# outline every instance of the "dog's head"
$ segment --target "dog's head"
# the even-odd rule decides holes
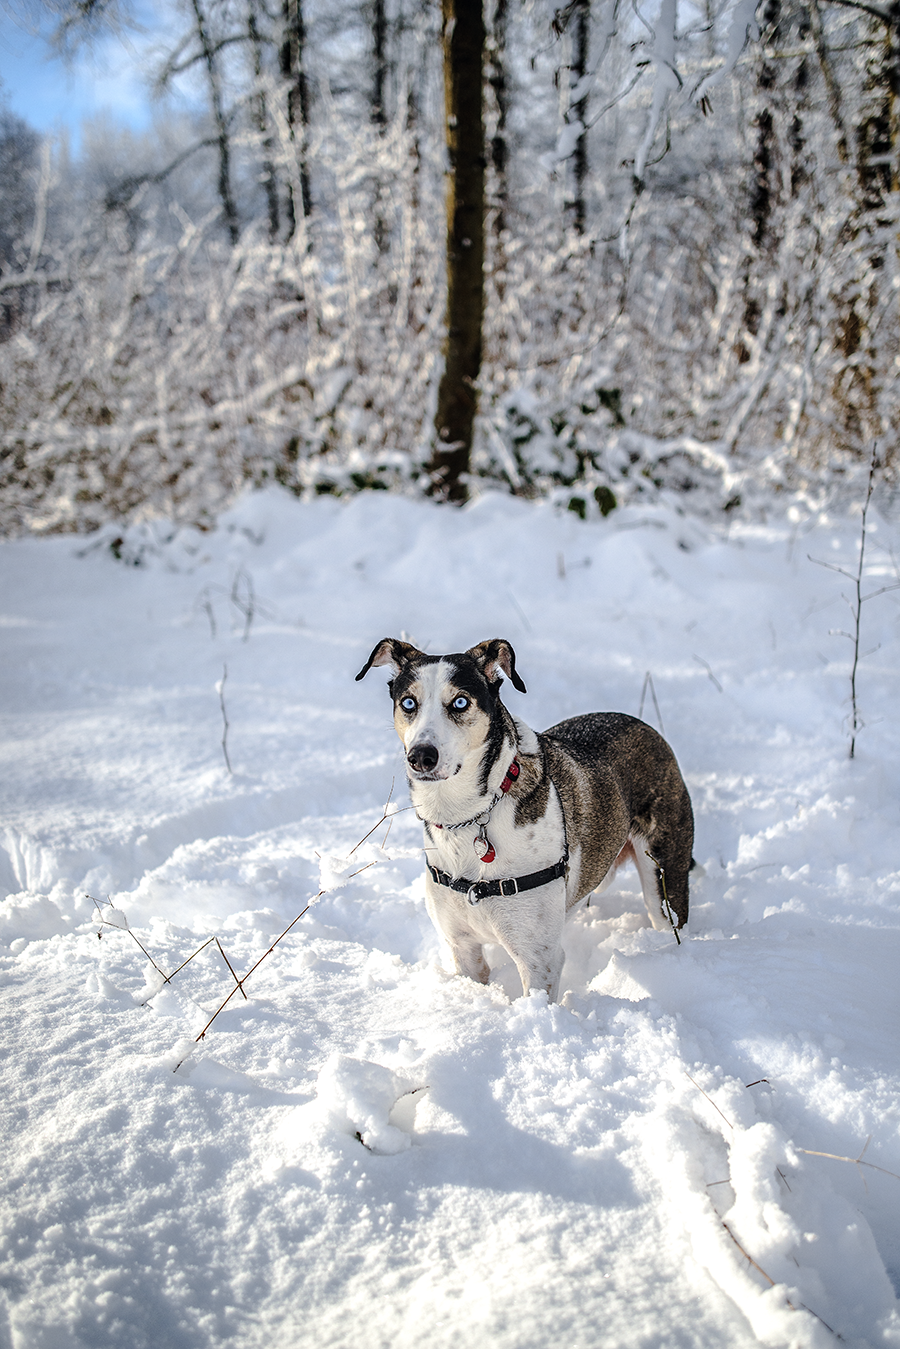
[[[409,776],[415,781],[439,782],[455,775],[472,752],[480,752],[497,721],[502,671],[523,694],[526,686],[516,672],[514,648],[504,639],[488,639],[465,652],[439,656],[426,654],[406,642],[387,637],[378,643],[356,679],[361,680],[372,666],[390,666],[394,675],[388,685],[394,704],[394,725],[405,749]]]

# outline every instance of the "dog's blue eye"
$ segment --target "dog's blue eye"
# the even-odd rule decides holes
[[[454,700],[452,705],[455,710],[463,710],[469,706],[469,699],[464,696],[459,696]]]
[[[408,712],[415,710],[416,706],[415,700],[411,697],[406,697],[400,700],[400,705],[402,709]]]

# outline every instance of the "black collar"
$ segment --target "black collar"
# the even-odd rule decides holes
[[[523,891],[534,889],[566,875],[567,856],[552,866],[519,878],[508,878],[474,882],[464,878],[454,879],[448,874],[427,863],[428,869],[435,883],[467,895],[468,903],[473,906],[478,904],[483,899],[496,896],[511,897]]]

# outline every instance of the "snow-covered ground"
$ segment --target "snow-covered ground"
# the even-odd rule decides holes
[[[900,1178],[900,915],[897,777],[898,591],[865,605],[860,697],[867,725],[848,760],[849,662],[847,582],[807,557],[855,567],[859,514],[711,528],[664,506],[626,509],[594,524],[540,505],[489,495],[461,512],[376,493],[304,504],[273,491],[244,498],[212,534],[154,529],[2,544],[2,831],[0,933],[3,1039],[0,1349],[172,1349],[414,1346],[749,1346],[900,1345]],[[458,650],[492,635],[511,639],[528,695],[505,688],[507,705],[537,729],[586,709],[622,709],[662,723],[692,792],[697,820],[692,916],[683,944],[648,927],[634,872],[571,921],[560,1004],[519,996],[514,969],[499,950],[489,987],[448,976],[425,911],[418,825],[406,810],[354,847],[406,789],[381,674],[353,680],[377,639],[403,633],[431,651]],[[894,582],[898,528],[873,518],[868,589]],[[193,1039],[235,985],[221,953],[243,975],[324,884],[327,891],[256,970],[197,1044]],[[137,942],[167,974],[211,936],[217,938],[166,985]],[[857,1157],[871,1135],[862,1167],[816,1154]],[[225,768],[220,687],[229,725]]]

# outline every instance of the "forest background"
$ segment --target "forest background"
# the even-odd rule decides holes
[[[384,488],[459,500],[486,486],[555,500],[584,517],[663,490],[708,512],[759,510],[781,492],[822,499],[855,483],[878,446],[881,507],[896,497],[900,143],[900,4],[849,0],[575,0],[561,7],[545,0],[177,0],[147,79],[159,94],[189,82],[204,107],[160,103],[151,131],[90,128],[76,157],[8,111],[0,114],[0,527],[4,532],[90,530],[110,518],[208,524],[244,485],[275,481],[302,495]],[[62,0],[50,13],[54,43],[64,51],[138,22],[123,0]]]

